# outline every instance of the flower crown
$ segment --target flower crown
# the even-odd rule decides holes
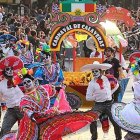
[[[136,62],[133,64],[131,64],[131,70],[135,77],[136,76],[140,74],[140,58],[136,58]]]

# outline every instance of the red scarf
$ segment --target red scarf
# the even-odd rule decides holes
[[[104,89],[103,84],[103,80],[100,78],[99,77],[96,81],[99,85],[101,89]]]

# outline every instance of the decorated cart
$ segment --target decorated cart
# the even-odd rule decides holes
[[[76,45],[73,45],[73,70],[72,72],[68,72],[64,71],[64,78],[65,76],[64,84],[67,85],[66,88],[66,92],[69,100],[73,106],[73,108],[77,109],[82,106],[83,107],[87,107],[91,106],[94,102],[87,102],[85,98],[87,86],[88,86],[88,82],[92,79],[92,74],[89,72],[80,72],[80,68],[84,65],[93,63],[94,61],[98,61],[102,63],[104,59],[104,49],[108,47],[108,39],[106,35],[107,31],[107,29],[103,28],[103,24],[99,24],[100,20],[100,16],[95,13],[96,11],[96,0],[95,1],[87,0],[81,0],[80,2],[76,0],[67,0],[63,1],[60,1],[60,6],[57,5],[53,5],[53,12],[51,22],[52,26],[51,30],[52,34],[50,39],[49,44],[50,47],[53,52],[54,59],[56,62],[56,53],[60,51],[62,44],[62,43],[69,34],[74,34],[74,36],[78,35],[78,37],[82,34],[84,33],[91,37],[95,44],[97,51],[101,53],[102,57],[100,58],[92,58],[80,57],[76,57]],[[85,37],[77,38],[77,40],[87,40],[87,37],[83,36]],[[71,44],[75,44],[74,40]]]

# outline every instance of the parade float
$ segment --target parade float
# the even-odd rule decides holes
[[[60,1],[60,11],[55,9],[57,9],[57,5],[53,6],[53,11],[51,23],[53,24],[51,32],[52,32],[52,34],[50,40],[49,45],[54,54],[54,60],[55,58],[55,53],[59,51],[60,51],[61,44],[62,42],[68,34],[73,33],[86,34],[89,36],[91,36],[95,43],[98,51],[103,52],[106,47],[108,46],[104,32],[100,29],[101,25],[99,24],[98,15],[94,12],[96,12],[96,1],[86,0],[81,1],[71,0],[67,0],[63,1]],[[75,52],[76,47],[73,47],[73,70],[72,72],[68,72],[64,71],[64,76],[65,78],[64,83],[66,86],[66,92],[68,96],[75,105],[75,109],[76,107],[77,109],[81,106],[89,106],[94,103],[85,101],[86,90],[88,83],[92,78],[92,74],[89,72],[80,72],[80,68],[84,65],[89,63],[89,64],[96,60],[97,61],[101,62],[104,60],[101,58],[92,58],[80,57],[76,57]]]
[[[99,11],[97,15],[96,8],[96,2],[98,1],[84,0],[80,1],[76,0],[66,0],[64,1],[60,1],[59,7],[57,4],[53,4],[52,9],[52,16],[50,21],[52,25],[51,31],[52,33],[49,43],[50,48],[54,55],[54,60],[56,60],[56,53],[59,52],[63,41],[68,34],[75,33],[75,38],[78,33],[78,36],[87,34],[86,35],[91,37],[95,43],[96,48],[98,52],[102,54],[102,58],[95,58],[97,57],[92,58],[82,57],[76,57],[76,47],[73,47],[73,71],[71,72],[64,71],[64,76],[65,78],[64,83],[66,86],[66,92],[71,103],[77,109],[80,107],[86,107],[90,106],[94,103],[92,102],[87,102],[85,98],[87,86],[88,86],[88,82],[92,79],[92,75],[91,72],[80,72],[80,68],[86,64],[90,64],[94,62],[95,61],[99,61],[101,64],[104,60],[104,49],[107,48],[110,42],[109,41],[108,36],[113,36],[115,32],[115,36],[114,38],[112,37],[114,42],[116,41],[121,47],[120,48],[120,55],[121,56],[122,50],[122,46],[126,46],[127,43],[124,38],[123,38],[119,29],[115,27],[113,30],[113,28],[109,29],[113,24],[107,24],[106,22],[100,23],[103,20],[99,20],[101,19],[101,14],[100,16]],[[125,89],[126,88],[128,82],[128,78],[127,81],[125,85]],[[88,39],[84,36],[85,37],[81,36],[82,40],[84,38]],[[120,62],[121,61],[121,57],[120,56]],[[116,35],[117,35],[117,39],[116,40]],[[122,92],[124,93],[125,90]],[[98,10],[100,9],[99,7]],[[121,98],[122,100],[122,95]]]

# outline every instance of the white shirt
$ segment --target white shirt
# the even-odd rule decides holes
[[[113,100],[112,99],[111,87],[108,79],[106,76],[102,76],[101,78],[103,81],[103,87],[105,88],[101,89],[99,84],[97,83],[95,78],[90,81],[87,89],[86,96],[86,100],[91,101],[100,102],[104,102],[109,100]]]
[[[7,107],[9,108],[13,108],[15,106],[19,106],[21,98],[25,95],[23,93],[18,86],[10,88],[7,88],[7,79],[3,79],[5,80],[0,81],[0,100],[1,102],[5,102]]]

